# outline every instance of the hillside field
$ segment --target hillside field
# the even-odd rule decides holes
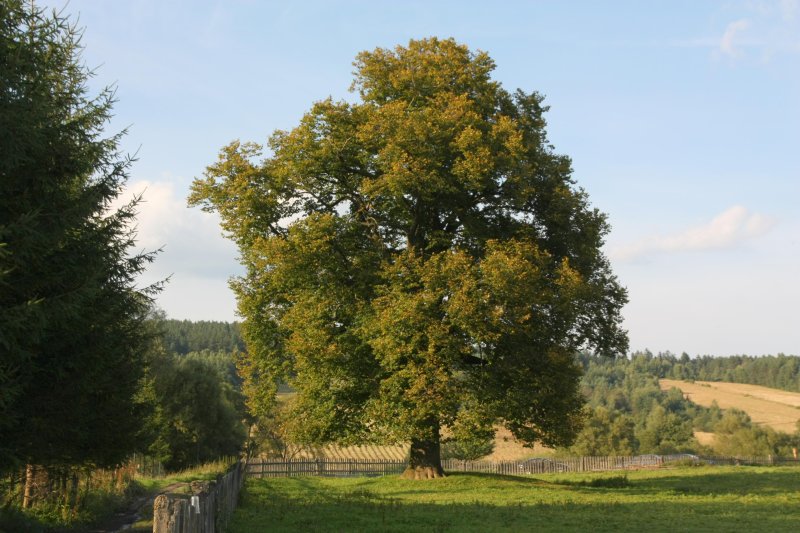
[[[298,459],[305,458],[311,459],[315,458],[335,460],[403,460],[408,456],[409,445],[386,446],[374,445],[352,446],[340,446],[331,444],[322,446],[302,446],[291,456]],[[532,457],[540,457],[554,454],[553,450],[537,444],[532,447],[526,447],[514,439],[510,431],[498,425],[496,431],[494,451],[482,459],[490,461],[507,461],[522,460]],[[278,402],[287,402],[295,393],[284,393],[277,394]]]
[[[660,388],[665,391],[675,387],[682,391],[689,400],[702,406],[709,407],[715,399],[720,409],[736,408],[746,412],[754,422],[787,433],[795,433],[797,422],[800,418],[800,393],[790,392],[782,390],[753,385],[725,382],[718,382],[698,381],[692,382],[667,379],[660,379]]]
[[[375,445],[349,446],[340,446],[333,444],[319,446],[301,446],[291,457],[298,459],[304,458],[309,459],[317,458],[335,460],[404,460],[408,454],[408,445],[385,446]],[[482,459],[490,461],[507,461],[522,460],[532,457],[552,456],[553,450],[537,444],[533,448],[525,447],[515,439],[506,428],[498,427],[495,439],[495,446],[494,451]]]
[[[396,476],[342,479],[309,477],[293,478],[249,479],[227,532],[234,533],[261,531],[289,532],[362,531],[405,532],[409,531],[474,532],[501,531],[749,531],[789,532],[800,531],[800,494],[797,490],[798,469],[794,467],[683,467],[671,469],[630,471],[623,476],[618,473],[586,474],[552,474],[533,477],[474,474],[452,474],[445,478],[420,482],[400,479]]]

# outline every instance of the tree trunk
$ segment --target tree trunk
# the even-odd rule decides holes
[[[78,502],[79,477],[76,469],[73,469],[71,476],[71,480],[69,492],[69,497],[68,508],[74,517],[77,514]]]
[[[31,507],[33,500],[33,487],[35,479],[35,466],[27,463],[25,474],[25,483],[24,487],[23,496],[22,508],[26,509]]]
[[[445,477],[441,462],[440,447],[439,426],[438,421],[432,423],[431,434],[429,438],[416,439],[412,439],[410,451],[409,465],[400,477],[404,479],[431,479]]]

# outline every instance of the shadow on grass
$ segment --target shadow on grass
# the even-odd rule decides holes
[[[752,504],[743,506],[728,502],[659,502],[584,504],[574,502],[507,505],[493,505],[481,503],[459,504],[408,503],[399,501],[352,501],[299,503],[292,500],[274,499],[267,502],[248,501],[235,515],[227,532],[232,533],[246,533],[257,531],[303,532],[308,531],[379,531],[392,532],[425,531],[477,532],[494,531],[594,531],[598,532],[639,531],[746,531],[793,532],[800,531],[800,517],[783,503]]]
[[[670,490],[676,493],[707,495],[753,495],[766,496],[786,493],[787,489],[794,490],[800,490],[800,470],[794,468],[789,469],[758,471],[750,469],[753,467],[741,467],[739,472],[715,473],[711,468],[699,475],[683,476],[678,474],[656,478],[637,480],[631,483],[636,489],[644,491],[659,491]]]
[[[620,476],[610,473],[546,480],[529,477],[458,473],[441,480],[417,482],[394,478],[337,480],[313,478],[249,481],[229,531],[233,533],[256,531],[616,531],[743,531],[752,529],[771,532],[800,531],[800,513],[795,512],[799,479],[797,470],[758,471],[746,469],[722,472],[710,470],[706,471],[632,476],[627,487],[591,486],[587,480]]]

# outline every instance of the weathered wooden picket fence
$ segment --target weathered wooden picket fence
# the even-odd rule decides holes
[[[162,494],[155,499],[154,507],[153,533],[217,533],[223,531],[238,502],[238,496],[244,481],[246,468],[245,461],[235,463],[224,475],[219,475],[215,481],[196,481],[191,483],[191,493],[186,495]]]
[[[464,461],[452,459],[441,461],[445,472],[471,472],[513,475],[521,475],[566,472],[591,472],[655,468],[671,465],[677,462],[700,464],[779,465],[800,465],[798,459],[769,456],[765,457],[703,457],[687,454],[661,455],[541,458],[514,461]],[[338,477],[375,476],[398,474],[405,469],[407,462],[399,460],[344,460],[310,459],[275,460],[255,458],[248,461],[246,468],[247,476],[256,478],[273,477],[315,476]]]
[[[354,460],[308,459],[274,460],[260,459],[251,459],[247,465],[247,476],[256,478],[273,477],[315,476],[336,477],[378,476],[396,474],[401,473],[407,466],[407,460]]]
[[[750,465],[773,466],[800,466],[800,459],[792,457],[783,457],[770,455],[768,456],[703,456],[698,458],[699,461],[706,464],[721,465]]]

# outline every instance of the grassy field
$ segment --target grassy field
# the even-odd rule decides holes
[[[800,418],[800,393],[791,392],[753,385],[724,382],[706,382],[702,381],[690,382],[676,380],[660,379],[660,387],[664,390],[668,390],[673,387],[680,389],[690,400],[700,405],[708,407],[715,400],[721,409],[737,408],[747,413],[755,423],[771,427],[776,430],[791,434],[795,431],[797,422]]]
[[[443,479],[427,481],[405,481],[397,477],[340,479],[314,478],[249,479],[228,533],[247,533],[255,531],[305,532],[310,531],[453,531],[649,531],[800,531],[800,471],[790,467],[687,467],[674,469],[633,471],[626,474],[558,474],[523,477],[476,474],[454,474]]]

